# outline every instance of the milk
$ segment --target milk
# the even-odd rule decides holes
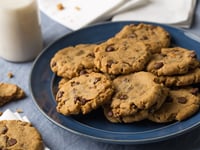
[[[28,61],[32,60],[41,52],[42,48],[42,37],[40,24],[39,19],[39,14],[38,10],[37,1],[35,0],[0,0],[0,57],[1,57],[9,61],[18,62]]]

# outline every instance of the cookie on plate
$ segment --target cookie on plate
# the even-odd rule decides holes
[[[177,75],[182,74],[186,74],[188,71],[193,69],[197,67],[199,64],[198,60],[197,60],[195,52],[184,48],[178,47],[175,47],[171,48],[162,48],[161,50],[161,54],[154,54],[151,59],[147,66],[147,71],[151,72],[159,76],[163,75],[164,76]]]
[[[200,98],[196,93],[197,90],[193,88],[179,88],[181,89],[171,90],[170,89],[169,95],[165,102],[163,104],[160,109],[150,114],[149,113],[148,119],[154,122],[160,123],[164,123],[174,121],[181,121],[191,116],[196,113],[199,109],[200,102]]]
[[[44,148],[44,147],[41,135],[40,134],[37,129],[30,124],[31,123],[24,122],[17,120],[2,120],[4,121],[0,121],[0,149],[5,150],[28,150],[43,150]]]
[[[14,84],[8,83],[0,83],[0,106],[1,106],[11,101],[12,101],[24,98],[25,96],[25,92],[18,86]]]
[[[57,93],[56,97],[57,105],[57,111],[65,115],[73,115],[83,113],[81,114],[86,114],[97,108],[101,105],[110,100],[111,96],[113,92],[113,87],[110,79],[105,75],[100,73],[96,73],[92,72],[92,73],[82,75],[78,77],[73,78],[67,82],[62,86],[61,87]]]
[[[58,51],[51,60],[50,64],[51,70],[59,76],[70,79],[74,77],[78,76],[81,74],[92,72],[92,71],[96,71],[96,69],[93,62],[94,58],[94,56],[93,51],[96,46],[95,44],[80,44],[73,47],[68,47]]]
[[[195,69],[190,71],[186,74],[181,75],[169,76],[161,76],[157,78],[157,82],[158,82],[162,83],[161,82],[165,85],[169,87],[174,86],[184,86],[194,84],[200,83],[200,69],[199,67]]]
[[[110,105],[110,112],[112,112],[113,116],[116,117],[126,116],[133,115],[139,111],[139,110],[143,110],[154,111],[160,108],[161,106],[168,94],[168,88],[167,88],[161,84],[159,84],[155,82],[154,81],[156,77],[151,73],[142,71],[142,72],[133,73],[128,75],[120,76],[113,80],[113,85],[115,89],[115,92],[112,98]]]
[[[159,50],[164,47],[169,47],[170,43],[170,34],[163,28],[159,26],[149,24],[145,24],[141,23],[142,24],[132,24],[124,26],[120,32],[116,34],[116,36],[114,37],[121,38],[125,38],[132,39],[136,41],[141,41],[145,43],[149,48],[149,49],[152,53],[156,53],[161,51]]]
[[[98,69],[105,73],[111,74],[113,75],[126,74],[143,70],[145,66],[149,60],[151,55],[146,46],[141,42],[136,42],[130,39],[122,39],[112,38],[97,46],[94,51],[95,56],[94,63]]]

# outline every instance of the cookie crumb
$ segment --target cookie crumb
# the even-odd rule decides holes
[[[63,10],[64,8],[63,4],[62,3],[58,3],[57,6],[58,11],[59,10]]]
[[[16,109],[16,112],[21,113],[23,113],[23,110],[21,109]]]
[[[77,6],[74,8],[78,11],[80,11],[82,9],[78,6]]]
[[[12,72],[8,72],[7,76],[10,78],[13,78],[14,76],[14,74]]]

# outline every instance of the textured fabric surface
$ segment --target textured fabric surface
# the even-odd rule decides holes
[[[25,90],[27,96],[25,99],[15,102],[10,103],[0,108],[0,111],[3,111],[7,109],[14,111],[17,109],[21,109],[24,111],[22,116],[26,115],[33,124],[41,133],[45,143],[51,150],[113,150],[169,150],[167,149],[174,150],[180,149],[185,150],[200,150],[200,127],[188,133],[172,139],[165,141],[156,143],[140,145],[117,145],[102,143],[77,135],[76,135],[58,127],[50,121],[39,111],[34,103],[33,103],[29,89],[29,77],[32,66],[32,62],[20,63],[16,63],[8,62],[0,58],[0,81],[18,84],[22,88]],[[52,42],[58,38],[71,31],[63,26],[53,21],[43,14],[41,14],[41,19],[42,27],[44,42],[44,47],[45,47]],[[194,18],[194,22],[191,29],[187,30],[200,36],[200,2],[199,2],[196,10]],[[7,77],[7,72],[11,72],[15,75],[11,79]]]

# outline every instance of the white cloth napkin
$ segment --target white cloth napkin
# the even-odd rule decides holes
[[[25,116],[21,117],[19,113],[17,112],[12,112],[11,110],[7,109],[7,111],[6,109],[0,117],[0,121],[5,120],[19,120],[23,121],[30,122],[28,118]],[[48,148],[46,146],[44,150],[51,150]]]
[[[131,20],[136,21],[147,21],[168,24],[175,25],[181,27],[190,27],[191,24],[196,2],[196,0],[39,0],[39,5],[41,10],[47,15],[54,20],[67,27],[73,30],[76,30],[86,26],[87,25],[105,20],[109,18],[113,21]],[[57,6],[60,2],[65,8],[62,10],[57,9]]]
[[[189,28],[192,22],[192,20],[196,3],[196,0],[149,0],[147,5],[130,10],[123,13],[118,14],[114,16],[113,15],[112,21],[132,20],[143,21],[149,21],[154,22],[167,24],[174,25],[176,26]]]
[[[74,30],[78,29],[94,22],[99,20],[102,16],[104,16],[111,11],[114,10],[127,1],[125,0],[39,0],[39,6],[42,11],[50,17],[60,23]],[[63,10],[56,9],[58,4],[62,4],[64,8]]]

